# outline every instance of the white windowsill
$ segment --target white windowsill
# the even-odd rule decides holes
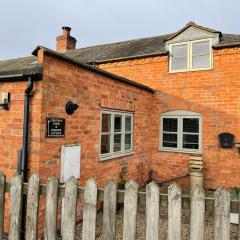
[[[108,156],[104,157],[101,157],[100,155],[99,161],[104,161],[113,159],[122,157],[129,156],[135,154],[135,152],[131,151],[132,152],[121,153]]]
[[[163,152],[176,153],[191,154],[195,154],[202,155],[202,151],[193,151],[189,150],[188,152],[188,150],[184,150],[170,149],[159,148],[158,150]]]
[[[202,71],[206,71],[213,70],[213,67],[208,67],[210,68],[206,68],[192,69],[178,70],[169,70],[169,73],[180,73],[189,72]]]

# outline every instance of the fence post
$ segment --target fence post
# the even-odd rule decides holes
[[[94,179],[92,178],[90,178],[86,183],[84,194],[84,198],[83,217],[83,225],[82,240],[95,240],[96,230],[96,214],[97,194],[97,185]]]
[[[58,199],[58,180],[54,177],[50,177],[49,181],[48,179],[46,198],[45,219],[45,239],[48,240],[56,240],[57,236],[57,219]]]
[[[11,240],[20,240],[20,236],[21,236],[20,232],[21,228],[21,212],[22,192],[22,176],[18,175],[14,175],[11,180],[10,197],[10,203],[9,216],[10,216],[9,223],[9,235],[8,239]]]
[[[112,180],[110,180],[106,182],[104,192],[104,203],[103,222],[103,237],[101,237],[105,240],[114,240],[115,238],[115,229],[116,219],[115,221],[116,215],[116,209],[117,203],[116,205],[117,199],[117,187],[116,183]]]
[[[154,239],[158,240],[159,238],[159,220],[160,222],[159,215],[159,207],[160,201],[159,203],[160,197],[160,193],[159,188],[157,184],[153,182],[152,182],[148,184],[146,188],[146,240],[150,240]]]
[[[229,240],[230,238],[230,193],[222,188],[219,188],[215,193],[215,197],[214,216],[215,220],[214,227],[214,239],[217,240]]]
[[[124,206],[124,211],[123,230],[123,240],[135,240],[136,236],[136,222],[137,212],[138,192],[138,184],[133,181],[129,181],[126,185],[125,187]]]
[[[175,183],[174,183],[168,187],[168,240],[181,240],[181,209],[182,205],[181,192],[181,188]]]
[[[29,180],[28,186],[27,203],[26,229],[26,233],[25,238],[28,240],[35,240],[37,239],[38,217],[39,196],[39,191],[40,185],[39,187],[40,180],[38,175],[32,175],[30,179]]]
[[[65,186],[64,205],[64,215],[62,219],[63,223],[63,240],[74,240],[75,238],[76,215],[77,205],[77,183],[75,178],[73,177],[71,177],[71,178],[67,180]]]
[[[205,216],[205,193],[202,187],[198,185],[197,185],[191,189],[190,198],[191,204],[191,208],[190,227],[190,240],[204,240],[204,236]]]
[[[5,177],[1,172],[0,174],[0,240],[3,240],[4,223],[4,217],[5,201]]]

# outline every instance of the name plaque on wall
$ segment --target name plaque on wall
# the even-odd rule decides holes
[[[47,118],[47,132],[46,136],[50,138],[61,138],[65,136],[65,119],[61,118]]]

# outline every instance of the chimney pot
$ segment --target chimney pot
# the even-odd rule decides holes
[[[62,27],[63,33],[64,36],[69,36],[71,31],[71,28],[66,26],[64,26]]]

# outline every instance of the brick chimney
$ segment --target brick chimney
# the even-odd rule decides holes
[[[71,28],[69,27],[63,26],[65,27],[62,27],[63,32],[62,35],[58,36],[56,39],[56,50],[59,52],[67,52],[65,51],[70,50],[75,49],[77,40],[74,37],[70,36]]]

